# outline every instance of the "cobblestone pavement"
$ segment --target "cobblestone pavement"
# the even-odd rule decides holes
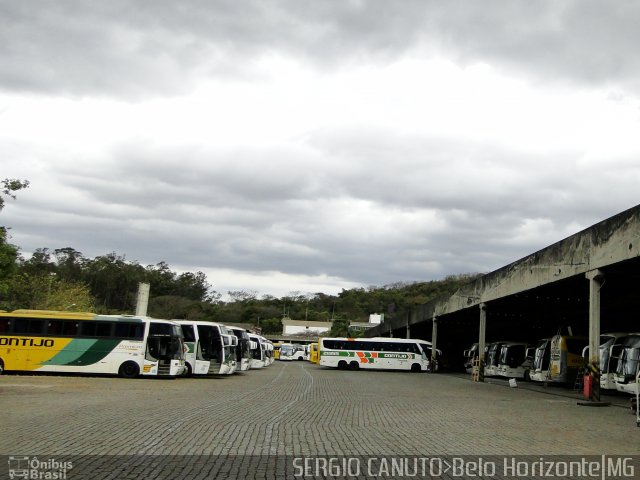
[[[128,380],[118,378],[10,375],[0,376],[0,455],[76,456],[109,455],[209,455],[243,458],[289,456],[345,456],[522,455],[632,455],[640,453],[640,430],[629,410],[618,407],[594,408],[577,406],[575,399],[519,388],[509,388],[495,384],[477,384],[461,376],[372,371],[341,371],[323,368],[304,362],[277,362],[270,367],[222,378],[154,379],[149,378]],[[272,478],[259,468],[253,470],[255,478]],[[133,475],[112,478],[140,478]]]

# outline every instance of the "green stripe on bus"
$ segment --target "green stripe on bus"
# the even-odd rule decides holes
[[[63,349],[50,359],[42,363],[42,365],[70,365],[72,364],[96,343],[96,339],[72,339]]]
[[[115,347],[122,341],[118,339],[101,339],[96,341],[94,345],[80,357],[72,363],[75,365],[80,365],[82,366],[94,364],[98,362],[104,358],[115,349]]]
[[[51,359],[41,364],[44,365],[57,365],[84,366],[96,363],[104,358],[120,343],[120,339],[73,339],[66,347]]]

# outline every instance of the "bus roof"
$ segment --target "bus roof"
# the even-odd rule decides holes
[[[97,314],[89,312],[77,312],[65,311],[43,310],[17,309],[11,312],[4,312],[0,313],[3,316],[34,317],[50,318],[51,317],[81,319],[94,319]]]

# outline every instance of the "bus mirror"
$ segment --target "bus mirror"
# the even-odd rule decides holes
[[[229,346],[231,345],[230,336],[226,335],[223,335],[223,343],[225,346]]]

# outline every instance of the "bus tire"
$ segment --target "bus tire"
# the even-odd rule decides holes
[[[525,370],[523,377],[524,381],[529,382],[531,381],[530,374],[529,370]]]
[[[421,366],[419,364],[415,363],[413,365],[412,363],[411,370],[413,372],[421,372]]]
[[[187,377],[191,377],[193,373],[192,370],[191,365],[187,362],[185,362],[185,368],[183,372],[183,376]]]
[[[357,370],[359,369],[359,365],[358,362],[354,361],[353,361],[349,363],[349,366],[350,370]]]
[[[0,359],[0,374],[1,376],[4,372],[4,363],[2,359]]]
[[[340,360],[338,364],[338,369],[345,370],[343,369],[347,369],[347,362],[344,360]]]
[[[135,378],[139,375],[140,371],[138,364],[132,361],[127,361],[120,366],[118,374],[124,378]]]

